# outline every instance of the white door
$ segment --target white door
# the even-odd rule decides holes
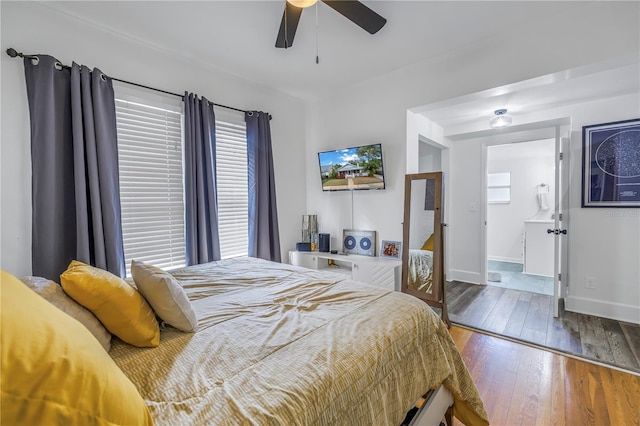
[[[569,217],[568,210],[569,190],[569,162],[568,158],[569,150],[569,137],[561,137],[562,133],[570,134],[564,125],[563,127],[556,127],[555,184],[555,202],[554,229],[548,229],[547,233],[554,233],[554,282],[553,309],[554,317],[559,317],[559,307],[560,299],[566,298],[568,277],[567,271],[568,261],[568,237],[567,237]]]

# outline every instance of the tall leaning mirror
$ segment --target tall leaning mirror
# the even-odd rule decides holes
[[[444,287],[444,260],[442,214],[443,191],[442,182],[442,172],[410,174],[405,176],[404,220],[403,231],[402,278],[402,292],[415,296],[441,311],[441,317],[446,324],[450,325],[448,317]]]

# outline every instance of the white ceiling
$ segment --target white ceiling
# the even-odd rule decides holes
[[[194,60],[201,63],[268,86],[302,99],[313,100],[357,82],[375,77],[426,59],[447,53],[498,34],[506,34],[520,27],[571,7],[570,2],[497,2],[475,1],[466,2],[402,1],[363,1],[368,6],[387,19],[387,24],[376,35],[370,35],[324,4],[318,3],[318,39],[320,63],[315,64],[316,48],[315,6],[304,9],[292,48],[285,50],[274,47],[284,7],[284,0],[237,1],[87,1],[43,2],[47,6],[149,46]]]
[[[46,6],[142,44],[267,86],[303,100],[316,100],[354,84],[422,61],[510,34],[526,25],[544,25],[545,19],[552,15],[570,13],[576,2],[538,1],[367,1],[363,2],[387,19],[387,23],[377,35],[370,35],[324,4],[303,10],[293,47],[287,50],[274,48],[285,0],[237,1],[87,1],[41,2]],[[416,110],[447,129],[470,122],[488,119],[495,109],[506,107],[514,114],[527,114],[565,104],[638,91],[638,58],[617,70],[613,66],[545,77],[428,106]],[[320,63],[316,65],[316,9],[319,25],[317,29]],[[600,2],[580,3],[580,7],[603,7]]]
[[[495,110],[505,108],[512,117],[514,127],[536,121],[552,120],[562,118],[554,112],[568,106],[584,104],[598,100],[633,94],[640,95],[640,66],[637,55],[603,62],[528,80],[419,107],[412,109],[445,129],[445,136],[452,140],[459,140],[496,134],[488,127],[490,118],[494,116]]]

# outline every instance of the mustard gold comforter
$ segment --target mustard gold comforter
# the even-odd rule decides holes
[[[467,424],[487,424],[486,415],[477,391],[445,326],[425,303],[411,296],[358,283],[339,276],[251,258],[238,258],[185,268],[171,272],[183,285],[199,318],[198,332],[186,334],[169,327],[162,331],[158,348],[137,348],[116,340],[110,353],[116,362],[140,390],[157,424],[204,425],[398,425],[420,395],[442,383],[452,391],[455,400],[454,415]]]

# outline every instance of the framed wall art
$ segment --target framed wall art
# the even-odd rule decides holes
[[[582,203],[582,207],[597,207],[640,208],[640,119],[634,119],[615,122],[584,126],[582,131],[583,141]]]
[[[380,257],[390,258],[400,260],[402,259],[402,242],[398,241],[390,241],[384,240],[381,242]]]

